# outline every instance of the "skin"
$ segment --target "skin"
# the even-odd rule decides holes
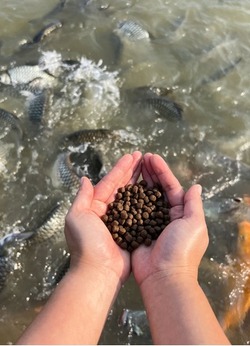
[[[229,344],[206,298],[197,281],[198,266],[208,243],[208,238],[200,194],[202,188],[198,185],[193,186],[185,193],[165,162],[160,156],[147,153],[143,158],[140,152],[124,155],[109,173],[94,188],[86,177],[82,179],[82,184],[73,204],[66,217],[65,234],[71,255],[71,263],[69,271],[57,287],[45,307],[17,342],[19,344],[97,344],[107,316],[121,286],[129,276],[132,268],[135,279],[140,288],[147,313],[154,343],[161,344]],[[132,255],[116,246],[108,230],[100,218],[106,211],[107,205],[112,201],[118,188],[129,183],[135,183],[141,173],[148,184],[160,183],[171,205],[171,222],[151,247],[140,246]]]
[[[139,248],[132,254],[132,268],[135,279],[140,288],[149,321],[152,336],[154,344],[230,344],[216,318],[203,291],[197,281],[199,264],[208,244],[208,235],[201,198],[201,185],[194,185],[185,193],[180,184],[162,158],[158,155],[148,153],[144,157],[142,168],[143,178],[151,185],[156,182],[161,185],[171,205],[171,222],[152,246]]]
[[[113,198],[118,188],[129,183],[133,183],[137,180],[140,173],[141,157],[141,152],[134,152],[132,155],[128,154],[122,157],[108,175],[103,178],[94,188],[89,180],[84,177],[81,182],[81,186],[72,206],[67,214],[65,224],[65,234],[71,256],[71,262],[69,271],[61,281],[43,309],[19,339],[16,344],[97,344],[110,309],[122,285],[129,276],[131,269],[129,254],[119,248],[114,242],[108,230],[100,218],[106,211],[107,206]]]

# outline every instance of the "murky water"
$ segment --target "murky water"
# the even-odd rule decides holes
[[[52,69],[64,60],[81,60],[81,68],[76,71],[71,70],[59,77],[60,83],[49,93],[48,106],[41,128],[33,125],[28,117],[25,97],[0,89],[0,107],[13,113],[19,118],[24,134],[20,142],[15,142],[7,155],[8,160],[0,168],[0,228],[2,236],[14,230],[32,229],[42,222],[50,209],[69,192],[54,182],[51,171],[58,154],[61,136],[82,129],[94,129],[103,128],[120,130],[120,136],[109,139],[95,145],[104,165],[103,172],[107,171],[122,154],[139,149],[144,153],[149,151],[161,154],[167,161],[185,188],[196,182],[202,183],[204,200],[213,199],[220,205],[223,199],[250,194],[249,116],[250,102],[249,62],[250,2],[235,0],[188,1],[140,0],[119,1],[111,0],[67,0],[60,8],[58,1],[16,0],[2,0],[0,18],[0,62],[1,70],[44,60],[47,67]],[[19,248],[12,257],[16,260],[14,269],[8,277],[6,286],[0,294],[0,343],[13,343],[25,327],[39,311],[50,292],[54,274],[60,265],[66,250],[63,235],[52,244],[34,245],[26,249]],[[123,309],[142,310],[143,306],[139,292],[132,277],[124,286],[108,318],[100,344],[152,344],[148,327],[138,318],[138,329],[118,325]],[[227,256],[234,253],[237,235],[237,222],[243,219],[249,219],[249,208],[241,209],[235,218],[233,212],[217,216],[218,210],[208,206],[207,217],[211,242],[205,257],[220,263],[227,263]],[[142,86],[155,86],[170,89],[169,98],[183,107],[183,120],[172,122],[124,96],[125,90]],[[205,265],[200,275],[200,281],[219,319],[230,303],[230,280],[225,280],[216,268],[210,272]],[[119,21],[136,21],[143,29],[149,32],[149,39],[134,42],[128,39],[118,40],[114,33]],[[239,326],[227,332],[232,344],[250,343],[249,315]],[[21,48],[22,44],[31,41],[35,34],[56,18],[64,24],[39,43]]]

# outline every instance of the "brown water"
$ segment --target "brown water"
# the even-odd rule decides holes
[[[57,5],[57,1],[17,0],[2,0],[0,18],[1,66],[21,65],[38,61],[43,55],[48,63],[52,58],[63,59],[82,59],[83,69],[80,76],[72,75],[51,98],[43,129],[37,133],[29,122],[24,105],[26,99],[4,93],[0,95],[0,107],[15,113],[19,117],[25,134],[20,147],[20,159],[11,154],[6,165],[7,173],[0,175],[0,226],[1,236],[15,229],[36,223],[46,214],[44,210],[67,191],[53,185],[51,169],[58,153],[58,141],[63,133],[68,133],[80,129],[105,128],[126,130],[120,139],[112,139],[97,146],[105,167],[104,171],[109,169],[122,154],[136,150],[156,152],[165,158],[185,188],[196,182],[202,183],[204,199],[250,195],[249,116],[250,101],[249,62],[250,2],[237,0],[186,1],[140,0],[121,1],[109,0],[104,1],[92,0],[84,7],[84,1],[68,0],[63,10],[47,15]],[[47,297],[47,287],[66,245],[61,238],[54,246],[36,247],[16,254],[16,264],[0,297],[0,343],[13,343],[40,309]],[[132,277],[121,291],[109,316],[100,341],[101,344],[152,344],[148,328],[139,324],[143,334],[138,336],[126,326],[119,326],[118,321],[123,309],[139,310],[143,309],[140,293]],[[147,85],[172,88],[170,97],[183,107],[183,121],[171,122],[122,99],[124,89]],[[214,222],[210,212],[208,219],[210,243],[206,256],[220,263],[226,262],[226,255],[233,253],[237,234],[237,224],[233,217],[222,215]],[[215,270],[210,274],[204,269],[200,276],[200,281],[218,317],[230,303],[228,282]],[[135,20],[150,33],[150,40],[139,42],[124,42],[120,56],[112,33],[120,20]],[[27,49],[18,48],[21,43],[30,40],[38,31],[55,18],[62,21],[63,27],[52,33],[42,42]],[[250,343],[249,320],[246,316],[245,322],[227,334],[233,344]],[[242,211],[240,218],[248,218]],[[85,77],[84,88],[80,88]]]

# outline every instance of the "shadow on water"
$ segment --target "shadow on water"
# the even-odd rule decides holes
[[[231,294],[237,285],[234,280],[242,274],[234,262],[237,257],[238,226],[242,220],[250,221],[248,202],[242,202],[243,196],[250,195],[249,122],[249,57],[250,5],[244,1],[180,1],[167,4],[164,0],[124,1],[73,0],[47,1],[11,0],[1,7],[0,68],[0,107],[14,116],[0,114],[0,190],[0,238],[11,232],[47,230],[47,224],[53,230],[57,229],[56,237],[43,239],[42,245],[38,242],[9,245],[7,252],[12,268],[7,273],[5,285],[0,294],[0,343],[13,343],[42,307],[55,286],[57,278],[68,254],[63,232],[64,215],[75,193],[69,186],[74,180],[70,174],[88,174],[95,183],[107,172],[122,154],[136,150],[158,153],[163,156],[186,189],[193,183],[202,183],[203,197],[210,238],[210,243],[201,265],[199,280],[218,318],[229,308]],[[132,276],[122,289],[109,315],[99,344],[152,344],[145,313],[139,291]],[[233,344],[250,343],[249,314],[227,333]],[[93,130],[110,129],[109,135],[103,137],[103,132],[90,132],[82,137],[80,145],[61,146],[63,137],[81,130]],[[62,214],[49,213],[62,204]],[[223,277],[228,267],[232,274],[230,278]]]

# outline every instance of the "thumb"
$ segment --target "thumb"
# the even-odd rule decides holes
[[[184,217],[187,218],[191,218],[195,219],[199,222],[205,221],[204,220],[204,213],[202,200],[201,195],[202,189],[201,185],[197,184],[192,186],[191,186],[184,196]]]
[[[93,199],[94,191],[93,186],[91,182],[88,178],[84,176],[84,177],[81,178],[81,184],[77,194],[73,203],[72,208],[73,209],[75,213],[80,213],[85,209],[89,209],[91,206]]]

